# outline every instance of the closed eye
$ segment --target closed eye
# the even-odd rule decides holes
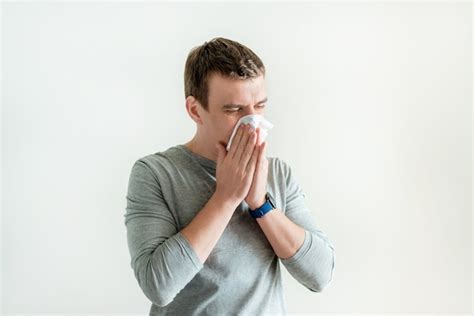
[[[243,108],[240,108],[236,109],[227,110],[225,111],[231,113],[234,112],[240,112],[242,109]],[[254,107],[258,108],[263,108],[266,106],[264,105],[259,105]]]

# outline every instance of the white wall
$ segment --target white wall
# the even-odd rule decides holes
[[[17,313],[148,313],[150,303],[142,293],[131,271],[124,221],[126,188],[131,165],[138,158],[190,140],[196,127],[185,111],[183,85],[184,61],[190,49],[216,36],[228,37],[251,47],[267,66],[268,118],[275,126],[268,138],[268,156],[279,156],[292,165],[321,228],[335,244],[337,259],[334,281],[320,294],[308,291],[283,270],[289,312],[337,313],[470,313],[472,309],[472,216],[471,212],[472,112],[472,10],[470,2],[446,3],[349,3],[257,4],[123,3],[9,3],[3,3],[2,98],[2,311],[7,315]]]

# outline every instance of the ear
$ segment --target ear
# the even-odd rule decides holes
[[[186,103],[186,109],[188,113],[192,120],[196,122],[198,124],[203,124],[203,122],[200,113],[204,110],[198,100],[196,99],[192,96],[188,96],[185,101]]]

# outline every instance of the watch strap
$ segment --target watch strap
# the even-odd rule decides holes
[[[258,208],[254,210],[249,209],[249,214],[254,218],[260,218],[273,209],[275,209],[275,207],[268,195],[267,193],[266,195],[266,200],[264,204]]]

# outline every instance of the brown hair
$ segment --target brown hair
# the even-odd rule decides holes
[[[265,76],[265,66],[259,57],[249,48],[235,41],[221,37],[217,37],[205,42],[203,45],[197,46],[191,49],[186,60],[184,74],[184,89],[186,98],[191,95],[198,100],[205,110],[209,111],[208,107],[209,79],[213,73],[217,73],[229,78],[242,80],[254,78],[261,75]]]

